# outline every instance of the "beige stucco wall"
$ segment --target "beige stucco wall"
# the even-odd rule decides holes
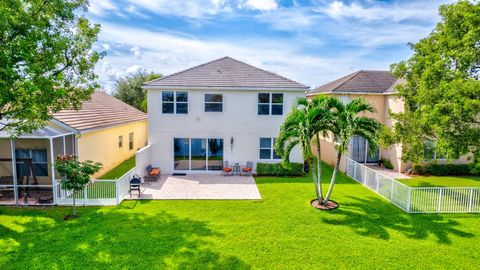
[[[104,129],[83,133],[77,138],[78,150],[78,155],[80,160],[91,160],[103,163],[103,169],[93,177],[98,177],[107,172],[135,154],[137,150],[143,147],[147,144],[147,120],[134,122],[119,126],[111,127]],[[133,149],[129,151],[129,133],[134,132],[134,142]],[[118,137],[122,135],[123,137],[123,147],[118,147]]]

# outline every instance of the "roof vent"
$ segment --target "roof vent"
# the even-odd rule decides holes
[[[217,71],[218,73],[222,73],[222,72],[219,67],[217,67]]]

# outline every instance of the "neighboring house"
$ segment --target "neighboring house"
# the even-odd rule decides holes
[[[59,178],[52,166],[52,160],[59,154],[77,154],[80,160],[91,160],[103,163],[103,169],[93,177],[97,177],[118,165],[122,162],[135,154],[136,150],[145,146],[147,141],[147,119],[146,114],[126,104],[103,92],[95,92],[89,101],[84,102],[80,110],[64,110],[54,114],[48,125],[30,134],[25,134],[11,140],[6,132],[0,132],[0,204],[28,203],[33,204],[43,203],[47,204],[52,203],[52,193],[54,180]],[[16,160],[16,166],[12,166],[12,160]]]
[[[392,127],[394,123],[390,116],[390,112],[396,113],[404,111],[404,103],[401,99],[397,97],[395,88],[397,84],[403,83],[403,80],[397,80],[387,71],[381,71],[361,70],[348,75],[314,89],[306,95],[311,98],[320,94],[325,94],[338,97],[342,101],[346,103],[355,98],[363,97],[372,104],[376,109],[376,113],[368,113],[367,115],[376,119],[387,126]],[[362,136],[355,136],[350,143],[348,157],[360,163],[377,163],[381,157],[390,160],[396,172],[403,172],[411,166],[411,162],[402,162],[402,149],[401,145],[394,145],[386,149],[382,148],[378,149],[374,155],[368,155],[369,144]],[[325,138],[322,142],[322,159],[328,163],[334,164],[336,156],[336,152],[331,138]],[[440,162],[447,162],[433,147],[430,151],[431,157]],[[467,162],[464,156],[463,158],[451,162],[462,163]]]
[[[257,162],[279,162],[281,158],[274,154],[273,146],[281,125],[297,97],[304,97],[309,88],[302,84],[231,58],[225,57],[143,84],[148,91],[147,97],[148,105],[148,138],[151,155],[149,162],[155,167],[160,167],[163,173],[209,172],[214,173],[222,171],[222,161],[238,162],[244,165],[246,161]],[[302,162],[301,154],[298,149],[291,154],[291,161]],[[141,172],[147,163],[137,160],[137,166]]]

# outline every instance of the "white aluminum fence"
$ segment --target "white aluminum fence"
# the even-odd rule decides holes
[[[347,158],[346,174],[358,182],[366,186],[405,211],[411,213],[471,213],[480,212],[480,188],[476,187],[409,187],[362,164],[358,163],[351,159]]]
[[[110,205],[119,205],[128,194],[129,186],[129,181],[135,172],[135,168],[133,168],[117,180],[91,180],[81,192],[74,192],[62,189],[59,180],[56,181],[54,192],[56,199],[56,203],[59,205],[69,205],[73,204],[73,198],[75,198],[77,205],[95,205],[99,206]]]

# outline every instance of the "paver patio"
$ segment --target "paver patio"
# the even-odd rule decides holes
[[[164,200],[178,199],[187,200],[191,199],[198,200],[253,200],[262,199],[254,179],[252,176],[229,176],[206,174],[188,174],[185,176],[180,176],[162,175],[157,182],[149,182],[142,184],[142,193],[139,198],[134,191],[131,197],[133,199],[155,199]]]

